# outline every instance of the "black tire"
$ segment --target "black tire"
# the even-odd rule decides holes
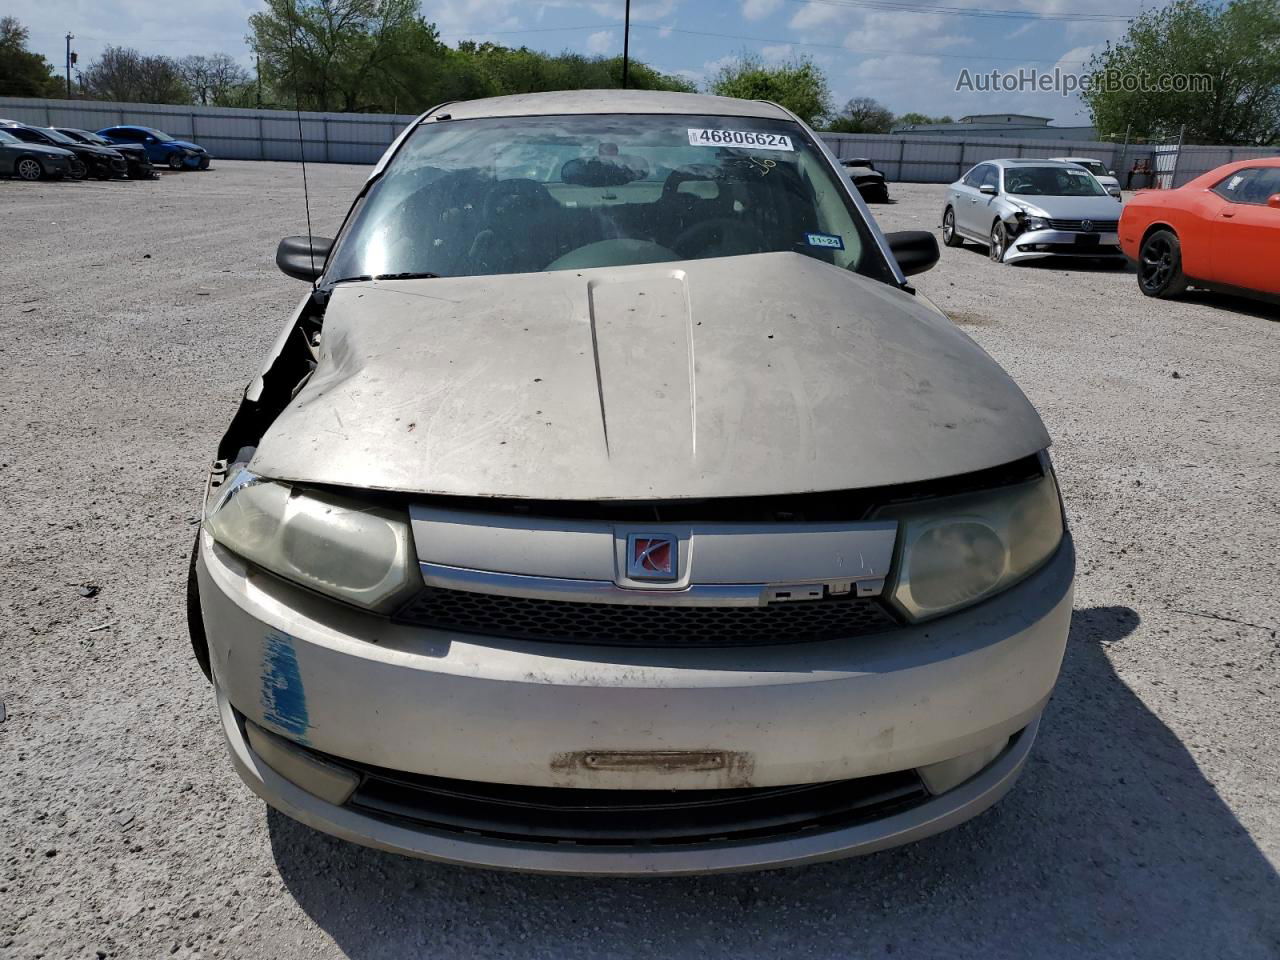
[[[86,164],[82,162],[74,162],[67,174],[70,179],[80,181],[87,179],[88,175],[88,168]]]
[[[182,154],[175,151],[170,153],[166,159],[167,164],[169,168],[174,171],[180,171],[184,168],[185,162],[185,158]]]
[[[1137,277],[1140,290],[1146,296],[1160,298],[1172,297],[1184,292],[1189,284],[1182,270],[1180,243],[1176,234],[1166,228],[1154,232],[1144,239],[1140,251],[1137,267]]]
[[[24,156],[15,161],[14,172],[19,179],[29,181],[37,181],[46,175],[43,166],[36,157]]]
[[[953,208],[949,206],[944,210],[942,225],[943,244],[948,247],[961,247],[964,243],[964,239],[957,232],[955,226],[955,216]]]
[[[1008,245],[1008,234],[1003,221],[997,220],[993,225],[989,241],[989,259],[997,263],[1003,263]]]
[[[196,571],[198,554],[200,543],[200,536],[198,531],[189,564],[186,594],[186,613],[190,640],[194,656],[202,672],[208,680],[212,681],[208,644],[201,611],[198,580]]]
[[[204,171],[208,170],[210,165],[210,159],[207,157],[202,157],[198,164],[198,170]]]

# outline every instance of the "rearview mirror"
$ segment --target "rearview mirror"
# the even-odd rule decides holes
[[[279,243],[276,254],[276,265],[287,276],[313,283],[321,274],[334,242],[332,238],[297,236],[283,238]]]
[[[980,193],[987,195],[996,195],[998,191],[996,186],[992,184],[982,184],[979,188]]]
[[[932,268],[939,261],[940,253],[936,238],[931,231],[900,231],[885,234],[888,245],[904,275],[910,276],[924,272]]]
[[[598,157],[574,158],[565,162],[561,169],[561,181],[567,184],[591,187],[612,187],[625,185],[646,178],[649,173],[649,164],[643,157],[617,154]]]
[[[1274,209],[1280,209],[1280,193],[1270,195],[1267,202],[1267,206]]]

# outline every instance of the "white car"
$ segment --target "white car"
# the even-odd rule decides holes
[[[997,159],[978,164],[948,187],[942,217],[943,241],[949,247],[960,247],[967,239],[987,246],[990,259],[1001,264],[1053,257],[1088,258],[1124,262],[1118,239],[1118,223],[1122,207],[1119,198],[1110,195],[1092,174],[1071,162],[1030,159]]]
[[[982,812],[1010,788],[1025,763],[1060,667],[1071,619],[1074,556],[1040,418],[1006,372],[906,282],[939,257],[931,233],[882,234],[823,142],[788,110],[764,102],[672,93],[590,90],[449,103],[414,121],[369,177],[336,240],[286,238],[276,260],[288,275],[313,282],[245,397],[213,462],[190,582],[192,644],[214,687],[232,763],[251,789],[292,818],[351,841],[440,861],[549,873],[676,874],[782,866],[865,853],[936,833]]]
[[[1093,174],[1109,193],[1113,196],[1119,197],[1121,193],[1121,187],[1115,171],[1110,169],[1098,159],[1094,158],[1072,156],[1051,158],[1058,161],[1074,163],[1083,167]]]

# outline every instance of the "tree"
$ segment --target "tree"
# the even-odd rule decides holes
[[[168,57],[144,55],[133,49],[117,46],[106,47],[100,57],[83,71],[83,85],[91,96],[98,99],[133,102],[181,104],[191,102],[190,91],[184,82],[177,63]]]
[[[419,0],[266,0],[266,9],[250,16],[251,44],[260,59],[260,74],[288,103],[319,110],[375,110],[391,108],[406,89],[406,77],[427,75],[447,58],[446,48],[440,43],[435,27],[419,17]]]
[[[29,31],[13,16],[0,17],[0,96],[57,97],[63,91],[62,82],[53,72],[52,68],[44,57],[27,49]]]
[[[1081,95],[1091,111],[1093,122],[1103,136],[1122,136],[1128,128],[1132,136],[1155,138],[1176,136],[1184,124],[1187,140],[1220,143],[1270,143],[1280,134],[1280,5],[1274,0],[1232,0],[1224,5],[1216,0],[1176,0],[1163,8],[1147,12],[1131,22],[1124,38],[1095,55],[1088,64],[1091,86]],[[1159,89],[1168,84],[1180,85],[1171,90]]]
[[[894,123],[894,114],[873,98],[863,97],[850,99],[830,122],[827,129],[833,132],[850,133],[889,133]]]
[[[227,54],[217,53],[210,56],[196,55],[187,56],[177,61],[177,68],[195,103],[202,105],[242,105],[247,98],[247,89],[252,83],[252,78],[248,71]]]
[[[721,68],[709,85],[715,95],[754,100],[768,100],[787,107],[809,125],[818,125],[829,114],[831,107],[829,87],[824,73],[810,58],[802,57],[777,65],[766,65],[758,55],[745,53],[734,62]]]
[[[909,112],[897,117],[894,126],[932,125],[953,123],[953,118],[949,115],[945,115],[934,117],[918,112]]]

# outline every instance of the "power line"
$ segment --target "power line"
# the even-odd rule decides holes
[[[891,2],[891,0],[787,0],[802,5],[821,5],[840,8],[865,9],[902,13],[1043,21],[1119,23],[1134,19],[1138,14],[1071,13],[1047,14],[1019,10],[926,4],[911,4]]]
[[[1025,57],[1007,57],[970,54],[947,54],[929,51],[913,50],[896,50],[850,47],[843,44],[777,39],[700,31],[646,24],[633,24],[633,28],[649,29],[684,34],[767,44],[837,49],[852,55],[903,55],[974,61],[1063,64],[1076,66],[1083,65],[1084,61],[1064,61],[1057,59],[1044,59]]]

